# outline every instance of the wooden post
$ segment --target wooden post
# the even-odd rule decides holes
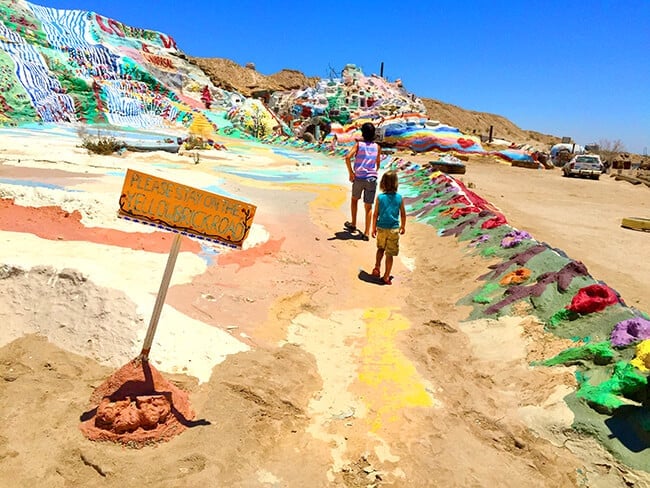
[[[176,232],[168,258],[167,263],[160,286],[143,346],[142,350],[140,354],[140,358],[143,362],[147,362],[153,341],[154,336],[164,303],[175,264],[180,248],[182,235]]]
[[[493,127],[491,124],[489,131],[489,133],[488,142],[491,143],[493,142]]]
[[[380,68],[380,77],[382,77],[383,79],[384,67],[384,63],[382,60]]]

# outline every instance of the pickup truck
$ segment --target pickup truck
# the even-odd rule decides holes
[[[588,177],[597,180],[604,171],[604,165],[601,160],[599,155],[593,154],[589,154],[585,155],[576,155],[562,167],[563,176],[570,177],[576,176],[583,177]]]

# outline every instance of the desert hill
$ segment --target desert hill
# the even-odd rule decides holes
[[[289,90],[315,86],[318,81],[318,77],[307,77],[301,72],[296,70],[284,69],[270,76],[264,75],[256,71],[253,65],[244,67],[228,59],[222,58],[200,58],[188,57],[189,61],[203,71],[210,79],[214,85],[229,91],[235,91],[249,98],[254,92],[264,90],[274,91]]]
[[[171,127],[220,127],[239,124],[238,129],[250,132],[255,125],[250,119],[254,113],[265,112],[265,134],[277,125],[277,116],[255,107],[257,102],[242,100],[241,95],[248,97],[260,91],[275,92],[318,86],[319,78],[306,76],[299,71],[285,69],[269,76],[259,73],[252,64],[243,66],[224,58],[193,58],[179,50],[173,38],[168,34],[135,28],[93,12],[77,10],[60,10],[33,4],[24,0],[0,0],[0,82],[5,88],[0,96],[0,124],[17,125],[33,122],[61,123],[78,122],[140,128]],[[368,88],[378,88],[369,100],[382,101],[382,116],[410,110],[420,113],[426,110],[428,117],[476,136],[487,136],[492,125],[494,138],[541,147],[555,142],[557,138],[523,130],[503,117],[467,110],[435,100],[417,98],[395,83],[380,78],[367,80]],[[328,96],[337,99],[340,123],[345,123],[363,101],[340,87]],[[237,107],[237,118],[227,122],[224,117],[234,118],[233,107]],[[366,79],[360,71],[350,74]],[[221,116],[213,109],[223,109]]]
[[[487,136],[490,125],[497,129],[493,136],[527,144],[530,135],[502,118],[467,111],[434,101],[427,101],[428,109],[416,95],[410,93],[400,84],[374,75],[366,76],[355,65],[347,65],[341,73],[347,73],[345,83],[336,84],[292,70],[284,70],[269,76],[259,73],[251,63],[244,67],[223,58],[200,59],[191,57],[179,50],[173,37],[164,33],[135,28],[93,12],[78,10],[62,10],[39,6],[23,0],[0,0],[0,85],[5,87],[0,97],[0,124],[14,126],[29,123],[84,123],[143,129],[166,128],[182,128],[205,134],[227,127],[260,137],[268,134],[285,123],[289,134],[304,120],[309,121],[333,104],[335,109],[327,113],[343,126],[354,116],[374,110],[382,117],[411,113],[421,114],[428,110],[429,117],[469,134]],[[291,113],[296,104],[290,98],[279,100],[272,113],[258,100],[247,98],[259,91],[282,92],[316,86],[311,95],[319,95],[302,106],[300,115]],[[443,140],[439,134],[434,138],[429,135],[418,145],[418,151],[426,151]],[[394,136],[395,142],[407,148],[412,134],[401,133]],[[462,139],[454,133],[453,141],[444,143],[445,150]],[[351,89],[358,84],[365,91]]]
[[[503,139],[519,143],[530,144],[534,146],[541,144],[551,146],[561,141],[561,137],[544,134],[530,130],[523,130],[505,117],[494,114],[469,110],[433,99],[421,98],[427,110],[428,117],[458,128],[464,133],[488,136],[489,127],[493,125],[493,137]]]
[[[214,85],[226,90],[236,91],[246,96],[251,96],[253,92],[267,90],[271,91],[296,89],[315,86],[318,81],[318,77],[308,77],[301,72],[296,70],[284,69],[272,75],[264,75],[256,71],[252,64],[245,67],[227,59],[221,58],[202,58],[188,57],[188,60],[202,70],[210,79]],[[550,146],[560,141],[560,137],[522,129],[504,117],[493,114],[469,110],[433,99],[420,98],[426,108],[428,117],[458,128],[464,133],[487,136],[492,125],[494,138],[499,138],[523,144]]]

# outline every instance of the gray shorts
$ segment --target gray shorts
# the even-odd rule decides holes
[[[365,204],[370,204],[374,203],[375,195],[376,194],[377,182],[376,178],[369,179],[367,180],[359,179],[355,179],[352,185],[352,198],[357,200],[361,199],[362,191],[363,193],[363,200]]]

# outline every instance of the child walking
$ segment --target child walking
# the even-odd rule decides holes
[[[372,123],[366,122],[361,127],[363,140],[357,142],[344,158],[348,170],[349,180],[352,184],[351,208],[351,220],[344,223],[344,227],[351,232],[357,231],[357,213],[358,203],[363,194],[365,221],[365,229],[361,237],[363,241],[368,241],[372,208],[377,186],[377,177],[381,156],[381,150],[378,144],[374,142],[376,129]]]
[[[377,196],[373,215],[372,236],[377,238],[377,248],[375,266],[371,275],[381,277],[381,263],[385,253],[386,257],[385,271],[382,277],[383,284],[392,285],[391,271],[393,264],[393,258],[399,254],[399,235],[405,233],[406,213],[402,196],[397,192],[398,186],[397,172],[390,170],[383,175],[380,182],[380,189],[382,193]]]

